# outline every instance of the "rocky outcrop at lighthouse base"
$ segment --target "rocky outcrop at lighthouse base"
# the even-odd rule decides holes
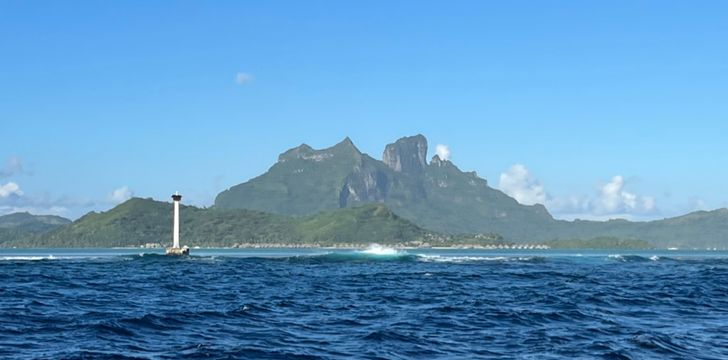
[[[185,246],[181,248],[171,247],[166,249],[166,255],[171,256],[182,256],[189,255],[189,251],[190,251],[189,247]]]

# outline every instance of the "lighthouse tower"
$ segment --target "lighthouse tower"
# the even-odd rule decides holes
[[[179,237],[180,222],[179,217],[179,213],[180,209],[179,206],[182,196],[177,192],[172,195],[173,203],[173,243],[172,247],[166,249],[166,255],[189,255],[189,248],[186,246],[180,248]]]

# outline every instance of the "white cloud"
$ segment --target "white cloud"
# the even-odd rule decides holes
[[[450,160],[451,152],[448,146],[443,144],[439,144],[437,145],[436,146],[436,153],[441,160],[448,161]]]
[[[639,213],[648,213],[655,210],[655,201],[654,197],[640,196],[625,190],[625,181],[622,176],[619,175],[612,177],[611,181],[601,187],[593,209],[595,214],[623,214],[636,212]]]
[[[12,195],[22,196],[23,194],[18,184],[13,182],[9,182],[3,185],[0,185],[0,198],[6,198]]]
[[[128,186],[123,186],[116,189],[108,196],[110,201],[117,204],[122,203],[128,200],[133,197],[134,193]]]
[[[658,213],[656,198],[649,196],[642,196],[626,190],[627,182],[623,176],[617,175],[603,185],[591,196],[584,196],[550,197],[546,207],[558,217],[564,219],[606,220],[614,218],[621,218],[630,219],[645,218]]]
[[[21,212],[27,212],[38,215],[49,214],[65,216],[72,215],[80,215],[88,209],[96,205],[93,201],[65,196],[57,197],[53,197],[46,193],[30,194],[25,194],[17,183],[10,182],[0,186],[0,215]]]
[[[253,78],[254,77],[250,74],[243,72],[237,72],[235,76],[235,82],[240,85],[246,84],[252,82]]]
[[[510,196],[516,199],[519,203],[527,205],[540,204],[545,204],[547,199],[547,195],[543,187],[538,180],[536,180],[525,166],[520,164],[514,164],[506,173],[501,173],[499,186],[501,190]]]
[[[508,171],[501,174],[499,187],[505,193],[524,205],[543,204],[558,218],[565,219],[581,219],[604,220],[612,218],[625,218],[630,219],[652,215],[658,213],[656,198],[649,196],[642,196],[626,190],[627,182],[622,175],[614,176],[611,180],[599,187],[593,195],[571,195],[559,197],[551,196],[526,167],[520,164],[515,164]]]

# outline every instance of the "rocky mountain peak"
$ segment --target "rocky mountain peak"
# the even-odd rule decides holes
[[[301,158],[306,155],[314,152],[313,148],[306,144],[302,144],[297,147],[290,149],[283,153],[279,155],[278,162],[284,162],[288,160],[296,159]]]
[[[430,165],[433,166],[441,167],[445,165],[446,163],[447,162],[443,160],[438,156],[440,155],[434,155],[431,160]]]
[[[361,152],[359,150],[354,144],[348,136],[346,138],[332,147],[320,150],[315,149],[306,144],[301,144],[300,146],[290,149],[279,155],[278,162],[280,163],[292,160],[302,159],[303,160],[310,160],[318,162],[333,158],[336,156],[361,156]]]
[[[390,168],[397,172],[417,173],[423,171],[427,165],[426,158],[428,148],[427,139],[422,135],[401,138],[394,143],[386,145],[383,155],[383,162]]]
[[[360,151],[349,137],[347,137],[335,145],[330,149],[335,150],[350,152],[361,155]]]

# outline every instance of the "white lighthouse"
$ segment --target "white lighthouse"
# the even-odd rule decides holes
[[[166,255],[189,255],[189,248],[186,246],[180,248],[179,237],[180,222],[179,217],[179,206],[182,196],[177,192],[172,195],[173,203],[173,235],[172,237],[173,243],[172,247],[166,249]]]

